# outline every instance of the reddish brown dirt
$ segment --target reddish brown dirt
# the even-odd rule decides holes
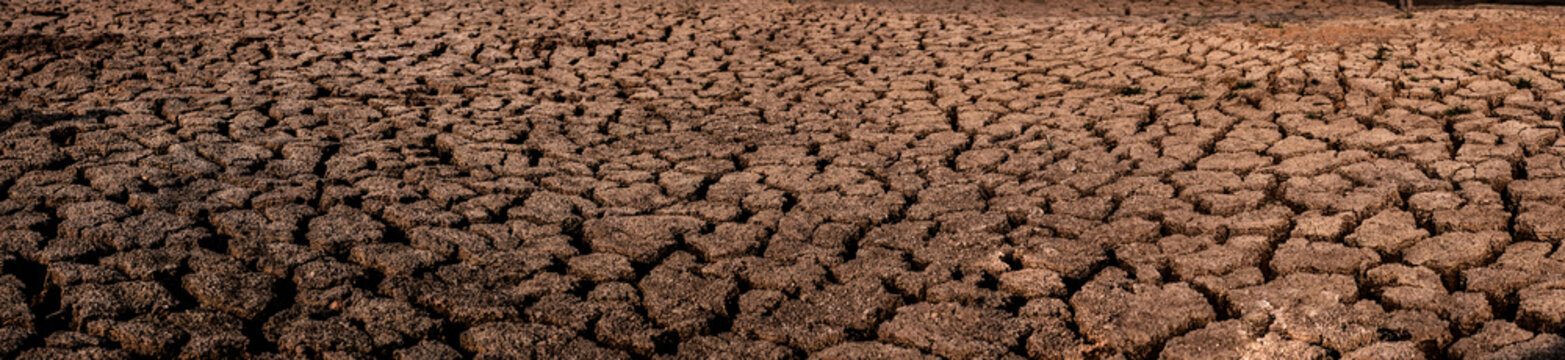
[[[1565,52],[1559,40],[1560,9],[1528,7],[1464,7],[1400,14],[1382,2],[944,2],[931,0],[791,3],[420,1],[298,2],[0,1],[0,359],[284,359],[501,359],[999,359],[1544,359],[1565,356],[1565,165]]]

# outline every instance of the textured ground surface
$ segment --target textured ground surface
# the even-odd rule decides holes
[[[1284,359],[1555,358],[1565,346],[1565,139],[1565,48],[1560,9],[1508,7],[1442,9],[1402,16],[1382,2],[1067,2],[1079,5],[877,0],[855,4],[545,3],[430,1],[255,5],[253,1],[189,3],[134,1],[0,4],[0,358],[61,359],[293,357],[427,359],[485,358],[714,359],[1046,358]]]

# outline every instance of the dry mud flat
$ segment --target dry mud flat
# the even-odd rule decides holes
[[[253,358],[934,359],[1042,358],[1047,359],[1537,359],[1565,357],[1565,156],[1565,60],[1559,11],[1539,8],[1451,9],[1399,17],[1382,4],[1340,5],[1348,14],[1308,23],[1223,21],[1224,16],[1116,16],[1114,4],[1078,11],[1090,16],[948,11],[876,5],[432,1],[301,4],[9,1],[0,9],[0,357],[20,359]]]

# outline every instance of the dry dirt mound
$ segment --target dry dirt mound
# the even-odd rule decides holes
[[[261,2],[235,1],[0,2],[0,359],[236,358],[951,359],[1283,359],[1528,359],[1565,357],[1565,141],[1565,51],[1548,33],[1559,17],[1542,10],[1442,10],[1400,19],[1383,3],[1315,7],[1387,11],[1380,17],[1334,15],[1311,23],[1221,22],[1175,16],[1005,16],[875,4],[442,1]],[[1364,37],[1372,25],[1434,30],[1409,36]],[[1501,42],[1482,34],[1501,30],[1521,36]]]

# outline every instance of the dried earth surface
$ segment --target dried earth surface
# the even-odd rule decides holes
[[[1565,83],[1565,21],[1559,8],[1503,6],[1449,7],[1401,14],[1382,1],[1059,1],[1040,3],[870,0],[862,2],[410,1],[20,1],[0,1],[0,359],[565,359],[1541,359],[1565,357]]]

